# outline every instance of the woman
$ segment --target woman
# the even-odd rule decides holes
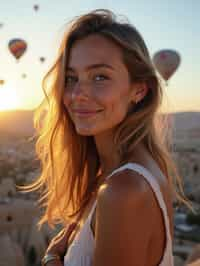
[[[180,178],[176,172],[176,168],[168,150],[170,144],[166,140],[167,134],[158,111],[162,101],[162,89],[143,39],[137,30],[126,21],[118,21],[114,14],[108,10],[96,10],[74,19],[66,31],[61,44],[58,57],[54,65],[47,74],[44,80],[43,87],[51,89],[45,93],[48,101],[44,101],[36,113],[35,124],[38,129],[39,135],[36,145],[36,151],[42,163],[42,174],[28,189],[32,190],[40,189],[41,197],[45,211],[40,221],[39,226],[47,221],[51,227],[56,223],[63,223],[64,229],[51,241],[43,261],[43,265],[52,266],[64,265],[121,266],[153,266],[158,265],[173,266],[172,246],[173,236],[173,195],[190,207],[184,195]],[[180,196],[175,187],[176,182],[181,189]],[[38,122],[42,118],[42,125]],[[71,228],[66,226],[72,223]]]

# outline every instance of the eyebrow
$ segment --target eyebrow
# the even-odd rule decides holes
[[[101,64],[93,64],[87,67],[86,70],[87,71],[92,70],[90,69],[103,68],[101,67],[112,69],[110,70],[115,70],[111,65],[103,63],[99,63]],[[67,67],[67,71],[71,71],[75,72],[75,70],[71,67]]]

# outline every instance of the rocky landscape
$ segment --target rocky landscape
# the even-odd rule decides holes
[[[22,185],[28,183],[40,174],[40,170],[39,163],[35,156],[34,147],[35,141],[33,137],[34,132],[32,122],[32,112],[21,112],[17,113],[0,113],[0,244],[1,248],[0,253],[0,266],[5,266],[9,265],[16,266],[37,266],[41,265],[40,261],[51,238],[62,228],[58,226],[53,230],[45,224],[39,232],[36,225],[41,213],[36,203],[38,195],[35,193],[23,193],[18,190],[15,185]],[[196,215],[182,205],[178,205],[174,201],[174,208],[175,212],[174,219],[174,229],[175,237],[173,247],[175,266],[185,266],[191,254],[200,254],[200,113],[181,113],[173,115],[174,127],[174,148],[173,155],[183,180],[184,190],[186,195],[190,200],[196,212]]]

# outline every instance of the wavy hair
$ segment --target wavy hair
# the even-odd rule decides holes
[[[43,215],[38,223],[39,227],[46,221],[53,228],[57,222],[65,224],[81,218],[82,213],[92,197],[96,194],[98,187],[98,175],[101,171],[100,159],[92,136],[84,136],[78,135],[64,105],[63,100],[65,81],[65,70],[69,60],[70,50],[75,42],[95,33],[103,36],[109,39],[119,46],[122,52],[123,57],[123,61],[128,70],[131,82],[145,82],[149,89],[147,95],[138,103],[134,107],[127,115],[125,119],[118,125],[115,132],[114,141],[120,156],[120,164],[128,162],[135,147],[138,143],[142,142],[167,178],[174,197],[192,209],[188,199],[184,195],[182,180],[175,165],[172,153],[172,145],[170,132],[166,117],[159,112],[163,97],[163,92],[161,84],[151,60],[148,50],[142,37],[135,27],[126,20],[118,20],[117,16],[111,11],[103,9],[97,9],[86,14],[76,17],[66,25],[66,29],[61,42],[56,60],[53,65],[44,77],[42,84],[45,96],[42,102],[35,111],[34,118],[34,125],[36,129],[37,139],[35,147],[36,153],[41,163],[41,174],[33,183],[26,186],[26,191],[40,190],[40,196],[39,202],[44,209]]]

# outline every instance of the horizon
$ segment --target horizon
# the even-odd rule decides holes
[[[7,113],[22,112],[33,112],[36,110],[34,109],[10,109],[6,110],[0,110],[0,113]],[[185,113],[200,113],[200,110],[184,110],[180,111],[176,111],[168,112],[161,111],[157,113],[160,113],[170,114],[174,113],[172,114]]]
[[[75,0],[69,5],[65,0],[60,0],[59,5],[55,2],[51,2],[43,0],[40,4],[38,0],[39,9],[36,13],[33,9],[35,2],[31,0],[30,1],[20,0],[20,5],[9,0],[0,4],[0,34],[1,38],[0,49],[1,60],[0,61],[0,80],[5,80],[5,84],[0,84],[0,112],[12,110],[34,110],[39,104],[44,96],[41,85],[42,79],[54,62],[64,29],[64,25],[74,17],[89,11],[99,8],[105,8],[110,9],[118,15],[124,15],[138,30],[144,39],[152,59],[154,53],[162,49],[172,49],[178,51],[182,57],[180,66],[170,79],[167,86],[162,78],[164,98],[163,98],[162,109],[164,113],[185,112],[200,112],[200,80],[199,76],[200,42],[200,35],[197,34],[200,21],[198,10],[200,10],[200,2],[193,3],[176,1],[171,0],[162,3],[158,0],[155,0],[153,4],[142,0],[139,3],[135,1],[130,2],[126,0],[122,2],[118,2],[94,0],[92,3],[88,0],[83,3],[79,0]],[[8,49],[8,42],[13,38],[22,38],[27,42],[28,46],[27,50],[17,63],[15,59]],[[47,59],[42,64],[38,59],[43,56]],[[149,10],[154,10],[154,16],[149,16]]]

